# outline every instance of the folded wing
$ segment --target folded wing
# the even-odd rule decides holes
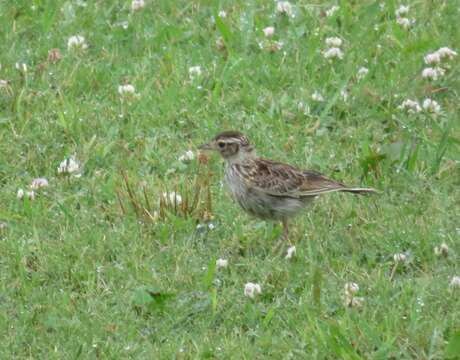
[[[256,190],[261,191],[273,196],[300,198],[316,196],[321,194],[340,191],[356,193],[360,194],[374,192],[374,189],[358,188],[350,188],[340,182],[334,181],[315,171],[303,171],[289,165],[269,160],[261,159],[257,159],[257,166],[249,166],[243,169],[248,175],[248,186]]]
[[[256,160],[257,166],[247,166],[240,169],[247,173],[248,185],[256,190],[262,191],[273,196],[278,196],[298,198],[309,196],[315,196],[327,192],[338,191],[348,189],[345,185],[327,178],[319,173],[312,171],[303,171],[289,165],[269,160],[261,159]]]

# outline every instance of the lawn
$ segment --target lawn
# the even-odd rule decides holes
[[[460,129],[459,4],[455,1],[290,1],[188,1],[184,0],[96,1],[9,0],[0,2],[0,262],[0,359],[206,359],[439,359],[454,358],[460,354],[460,173]],[[270,254],[282,227],[249,217],[231,199],[223,183],[223,161],[217,154],[198,154],[197,147],[225,129],[244,131],[261,156],[320,172],[351,185],[374,187],[380,195],[325,194],[292,222],[290,242],[297,249],[291,257]],[[243,292],[248,282],[259,284],[261,292],[251,298]],[[227,266],[215,266],[218,259],[227,260]]]

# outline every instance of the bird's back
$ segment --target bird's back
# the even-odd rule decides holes
[[[292,197],[313,196],[318,195],[314,192],[321,192],[336,189],[346,188],[345,184],[329,179],[316,171],[302,170],[290,165],[275,161],[259,158],[243,164],[235,164],[238,171],[244,174],[247,182],[250,186],[255,187],[274,196],[288,196]]]

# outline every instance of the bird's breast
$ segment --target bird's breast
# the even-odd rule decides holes
[[[228,165],[225,169],[225,181],[229,189],[232,196],[236,201],[240,202],[240,200],[247,196],[248,186],[244,178],[244,174],[242,174],[240,170],[237,166],[233,165]]]

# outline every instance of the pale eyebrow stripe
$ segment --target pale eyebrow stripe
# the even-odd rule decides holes
[[[242,140],[239,138],[227,138],[225,139],[218,139],[218,141],[226,142],[227,143],[237,142],[238,140],[238,142]]]

